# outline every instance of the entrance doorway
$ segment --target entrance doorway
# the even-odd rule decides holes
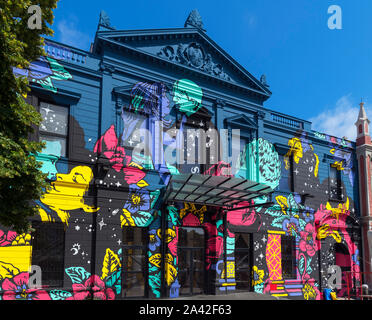
[[[252,274],[251,276],[252,268],[252,253],[253,255],[252,246],[252,239],[251,234],[247,233],[235,233],[235,272],[236,286],[236,290],[245,291],[251,291],[252,285],[251,286]]]
[[[344,244],[340,243],[336,243],[334,246],[335,254],[335,264],[339,266],[341,269],[342,274],[342,278],[341,289],[337,291],[337,295],[340,296],[345,296],[347,293],[347,281],[349,281],[349,284],[352,285],[351,277],[350,270],[351,272],[351,267],[350,254],[348,249]],[[349,277],[349,279],[348,280],[345,278]]]
[[[144,298],[148,296],[148,261],[147,257],[148,247],[148,232],[147,228],[133,227],[123,227],[123,248],[122,285],[122,296],[125,298]]]
[[[185,227],[180,227],[178,233],[179,237],[178,244],[178,269],[179,267],[178,276],[180,287],[180,295],[190,295],[203,294],[205,289],[205,237],[203,228]]]

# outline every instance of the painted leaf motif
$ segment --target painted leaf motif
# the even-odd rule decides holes
[[[141,188],[144,187],[148,186],[149,184],[144,180],[140,180],[137,184],[137,186]]]
[[[78,284],[82,283],[89,278],[91,274],[88,272],[82,267],[71,267],[64,270],[71,279],[72,283],[78,283]]]
[[[152,289],[159,288],[160,288],[161,284],[161,275],[159,271],[158,273],[149,276],[149,282],[150,286]]]
[[[174,259],[172,255],[168,253],[166,256],[165,261],[166,265],[167,263],[169,264],[173,264]]]
[[[170,263],[166,263],[166,266],[165,279],[168,286],[171,286],[172,284],[175,280],[177,276],[177,271],[175,267],[171,264]]]
[[[299,259],[299,263],[298,268],[300,274],[303,274],[304,273],[305,265],[304,267],[305,260],[304,256],[301,254]]]
[[[161,255],[162,254],[158,253],[153,255],[149,258],[149,262],[154,265],[158,267],[159,268],[160,268],[161,262]]]
[[[0,280],[2,280],[6,278],[12,278],[16,275],[20,273],[20,270],[12,265],[13,264],[2,262],[0,260]]]
[[[72,296],[72,293],[68,292],[69,291],[57,290],[51,290],[49,293],[52,300],[65,300],[67,298]]]
[[[121,225],[121,227],[126,226],[136,226],[136,225],[133,218],[131,216],[130,212],[126,209],[122,209],[123,213],[120,217]]]
[[[119,269],[121,266],[120,260],[117,254],[114,253],[111,249],[107,248],[105,256],[103,261],[102,274],[101,279],[105,279],[108,275],[110,275]]]
[[[176,231],[172,229],[168,228],[166,231],[166,236],[165,240],[167,244],[168,243],[172,241],[176,236]]]
[[[115,288],[116,294],[120,294],[121,290],[121,269],[117,270],[119,271],[114,272],[111,276],[107,277],[106,281],[105,283],[106,287],[111,287]]]
[[[156,190],[150,193],[151,203],[151,209],[153,208],[159,197],[161,192],[160,191],[159,189]]]
[[[280,206],[282,210],[283,213],[286,214],[287,214],[286,209],[287,211],[288,205],[287,198],[283,196],[278,196],[275,198],[277,202]]]

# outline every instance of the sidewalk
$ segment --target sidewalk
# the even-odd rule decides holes
[[[240,293],[235,293],[216,295],[205,295],[185,296],[177,298],[174,298],[174,300],[290,300],[284,297],[278,297],[272,296],[268,294],[261,294],[253,292],[238,292]]]

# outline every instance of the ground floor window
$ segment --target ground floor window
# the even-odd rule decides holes
[[[32,265],[39,266],[42,272],[42,287],[63,287],[64,267],[64,252],[65,236],[64,225],[61,223],[33,222],[32,226],[35,230],[32,237]]]
[[[205,286],[205,237],[203,228],[183,227],[178,230],[179,237],[178,248],[178,275],[180,286],[180,295],[188,295],[203,294]]]
[[[283,279],[292,279],[296,278],[296,242],[295,237],[289,236],[281,236],[281,244],[282,266],[282,275]]]
[[[122,293],[124,298],[130,298],[147,297],[148,293],[148,257],[147,253],[148,249],[148,228],[132,227],[123,227],[123,264],[122,268],[123,272],[123,288]]]
[[[252,254],[251,234],[247,233],[235,233],[235,266],[236,288],[238,290],[247,291],[251,290]]]

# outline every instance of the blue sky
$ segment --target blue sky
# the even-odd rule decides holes
[[[105,10],[115,28],[125,30],[182,27],[190,11],[196,8],[202,17],[208,35],[253,75],[258,78],[265,73],[272,94],[271,98],[265,103],[265,107],[311,121],[315,130],[351,139],[355,138],[354,123],[357,117],[361,97],[365,102],[367,113],[372,121],[372,44],[370,32],[372,28],[372,0],[346,0],[227,0],[181,1],[168,0],[158,1],[134,1],[60,0],[55,11],[55,19],[53,27],[55,31],[54,39],[87,50],[94,38],[100,10]],[[327,23],[330,16],[327,8],[332,5],[339,5],[342,10],[342,30],[329,30]]]

